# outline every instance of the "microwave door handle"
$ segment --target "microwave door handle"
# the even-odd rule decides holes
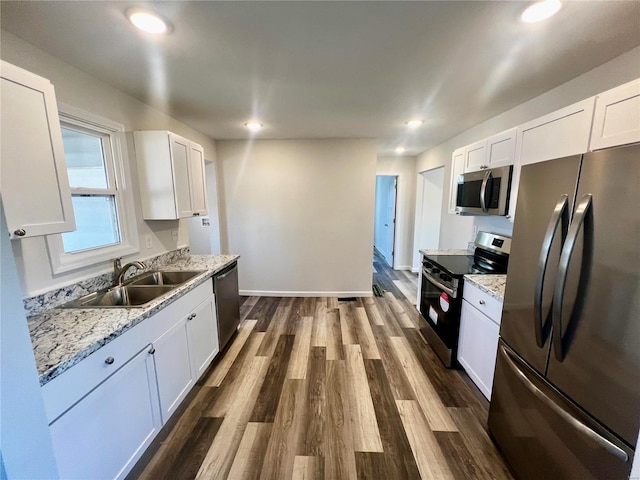
[[[485,174],[481,187],[480,194],[480,202],[482,211],[486,213],[488,212],[488,209],[486,205],[486,191],[488,182],[491,177],[491,171],[487,171]]]
[[[564,360],[565,340],[562,332],[563,328],[562,317],[565,289],[570,262],[580,230],[584,227],[584,243],[582,264],[578,289],[578,295],[575,301],[580,303],[583,293],[583,275],[589,271],[585,262],[590,260],[592,245],[592,219],[588,216],[592,207],[592,194],[585,194],[576,208],[569,232],[561,253],[557,280],[552,303],[552,313],[553,345],[555,358],[559,361]],[[567,330],[576,327],[570,324]]]
[[[561,244],[563,244],[567,235],[569,221],[568,194],[562,194],[556,205],[549,221],[545,235],[542,244],[537,270],[537,276],[534,293],[534,326],[537,346],[542,348],[550,332],[548,320],[548,311],[546,318],[543,319],[543,314],[542,310],[544,282],[551,248],[558,226],[561,221]]]

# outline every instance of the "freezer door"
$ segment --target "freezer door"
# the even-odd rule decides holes
[[[504,343],[500,341],[489,418],[489,429],[519,480],[554,480],[627,479],[631,468],[633,451],[569,401],[523,362]]]
[[[580,155],[523,166],[521,172],[515,224],[513,232],[500,334],[503,340],[539,372],[545,373],[550,341],[551,324],[550,320],[551,302],[563,236],[563,226],[569,222],[568,214],[572,211],[573,195],[577,182],[581,156]]]
[[[553,347],[547,373],[548,380],[575,402],[631,445],[635,444],[640,422],[640,154],[639,145],[588,153],[584,156],[576,200],[576,212],[563,250],[556,287],[554,320]]]

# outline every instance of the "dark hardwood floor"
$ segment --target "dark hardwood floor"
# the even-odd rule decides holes
[[[508,479],[512,478],[486,431],[488,403],[462,371],[446,370],[415,328],[418,313],[415,309],[416,276],[408,272],[392,271],[377,255],[374,259],[374,281],[385,291],[383,296],[343,301],[337,298],[297,298],[243,297],[241,309],[242,327],[225,353],[197,386],[197,392],[164,441],[139,475],[143,479],[348,479]]]

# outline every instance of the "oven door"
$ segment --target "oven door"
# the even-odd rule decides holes
[[[508,211],[512,166],[508,166],[463,174],[458,177],[456,201],[456,212],[474,214],[497,215],[506,215]]]
[[[422,277],[421,298],[421,312],[423,319],[419,324],[421,333],[434,349],[446,367],[456,366],[456,358],[460,323],[461,299],[457,292],[449,289],[440,283],[439,279],[435,278],[423,269]]]

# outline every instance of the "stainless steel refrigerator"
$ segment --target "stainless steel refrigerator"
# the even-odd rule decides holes
[[[626,479],[630,472],[640,424],[640,145],[632,145],[522,166],[497,358],[489,418],[489,430],[519,479]]]

